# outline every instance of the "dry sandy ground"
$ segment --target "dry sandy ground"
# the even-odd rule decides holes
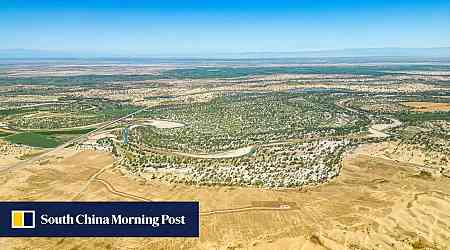
[[[153,126],[160,129],[168,129],[184,127],[186,125],[181,123],[171,121],[163,120],[149,120],[147,121],[139,124],[135,124],[129,127],[129,129],[130,131],[136,128],[144,126]]]
[[[0,171],[5,168],[9,166],[13,165],[21,160],[23,160],[31,157],[37,154],[41,153],[41,150],[29,147],[25,147],[12,144],[0,139]]]
[[[157,128],[166,129],[184,127],[185,125],[181,123],[171,121],[161,120],[150,120],[147,122],[143,123],[143,125],[148,125],[153,126]]]
[[[375,124],[371,126],[368,130],[369,134],[370,133],[369,137],[376,138],[382,138],[389,137],[389,135],[381,131],[384,131],[390,129],[395,128],[402,125],[402,124],[399,120],[391,118],[389,119],[393,122],[392,123],[386,124]]]
[[[102,133],[95,134],[88,136],[88,140],[90,140],[94,142],[96,142],[98,140],[106,138],[116,138],[116,136],[108,132],[100,132]]]
[[[450,170],[450,162],[443,161],[440,159],[446,158],[445,154],[441,152],[428,152],[423,150],[416,145],[410,144],[405,144],[400,141],[397,140],[393,141],[388,141],[381,143],[370,145],[365,145],[360,148],[361,152],[370,152],[370,155],[393,160],[402,162],[406,162],[420,166],[425,166],[421,168],[432,173],[439,173],[439,170],[442,168]]]
[[[211,159],[217,159],[230,158],[241,157],[250,154],[255,147],[253,146],[248,146],[246,147],[240,148],[226,151],[222,152],[207,154],[193,154],[174,151],[170,151],[173,153],[177,155],[190,157],[194,158]]]
[[[413,108],[414,111],[423,112],[443,111],[449,111],[450,109],[450,103],[442,103],[424,102],[402,102],[403,105]]]
[[[49,163],[3,172],[0,176],[0,200],[81,200],[85,201],[124,200],[200,200],[201,218],[201,234],[198,239],[162,238],[0,238],[0,249],[278,249],[449,249],[450,242],[450,179],[442,177],[435,178],[418,174],[413,165],[398,163],[391,160],[363,155],[369,153],[363,148],[345,157],[341,175],[330,183],[301,190],[277,190],[230,187],[201,187],[169,184],[153,181],[148,182],[122,175],[118,169],[110,167],[113,159],[106,153],[66,151],[51,157]],[[279,209],[283,205],[289,205],[288,209]]]

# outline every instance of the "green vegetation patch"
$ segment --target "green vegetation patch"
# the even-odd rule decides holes
[[[10,135],[12,134],[7,132],[1,131],[0,132],[0,137],[5,137]]]
[[[36,132],[37,134],[44,135],[79,135],[86,134],[96,129],[94,128],[89,128],[85,129],[80,129],[62,130],[57,130],[51,131],[53,130],[46,131],[42,131]]]
[[[10,142],[14,144],[19,144],[26,145],[34,147],[49,148],[53,148],[61,144],[62,143],[58,140],[50,136],[43,135],[38,133],[30,132],[24,132],[26,133],[21,133],[9,136],[4,139],[6,139]]]
[[[397,114],[397,116],[401,121],[410,125],[419,125],[424,122],[426,121],[441,120],[450,121],[450,112],[428,112],[430,113],[424,112],[401,112]]]
[[[305,137],[322,137],[336,135],[343,135],[365,130],[370,121],[362,116],[354,114],[346,114],[345,110],[334,105],[335,98],[331,95],[276,92],[278,93],[230,93],[206,103],[200,103],[181,105],[176,105],[164,108],[149,110],[138,115],[138,117],[152,119],[159,119],[186,123],[185,127],[170,129],[163,129],[150,126],[136,128],[129,136],[131,142],[143,143],[150,146],[168,148],[184,151],[209,153],[234,149],[255,144],[264,144],[292,139],[301,139]]]
[[[122,103],[106,101],[98,99],[86,101],[79,100],[61,104],[56,104],[27,108],[21,111],[18,109],[12,110],[0,111],[0,118],[5,117],[4,120],[8,122],[12,127],[24,129],[39,129],[39,132],[49,130],[58,130],[58,131],[67,130],[86,129],[85,126],[90,126],[122,117],[140,109],[137,107]],[[79,133],[75,131],[73,134]]]
[[[13,85],[22,84],[45,85],[68,86],[85,86],[100,85],[106,82],[122,81],[138,81],[153,80],[161,78],[160,76],[146,75],[80,75],[76,76],[44,76],[22,77],[0,77],[0,85]],[[155,83],[152,87],[158,87]]]

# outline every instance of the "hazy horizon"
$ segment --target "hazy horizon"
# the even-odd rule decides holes
[[[270,51],[256,51],[229,53],[225,52],[195,53],[163,53],[145,54],[121,52],[102,52],[102,53],[87,51],[61,51],[49,50],[13,49],[0,49],[0,59],[52,59],[50,58],[58,59],[71,58],[75,59],[80,58],[91,59],[100,58],[133,58],[137,59],[154,58],[166,58],[209,59],[257,59],[270,58],[274,59],[289,58],[293,59],[298,58],[320,58],[369,57],[389,57],[394,58],[398,57],[409,58],[450,58],[450,47],[436,47],[434,48],[352,48],[332,50],[315,50],[293,51],[276,52]]]

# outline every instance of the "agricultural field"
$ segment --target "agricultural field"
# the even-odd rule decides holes
[[[405,102],[402,104],[408,107],[413,108],[414,111],[425,112],[448,111],[450,111],[450,103],[444,102],[438,102],[440,103],[432,102]]]
[[[0,131],[0,137],[5,137],[11,135],[11,133],[7,133],[7,132]]]
[[[8,138],[5,139],[11,143],[21,145],[26,145],[34,147],[47,148],[51,148],[55,147],[61,143],[55,138],[46,136],[38,133],[28,132],[24,132],[26,133],[20,133],[6,137]]]

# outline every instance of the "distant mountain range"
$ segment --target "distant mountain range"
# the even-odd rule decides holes
[[[75,52],[56,51],[42,50],[20,49],[0,49],[0,59],[27,59],[70,58],[111,58],[118,57],[141,58],[178,58],[265,58],[275,58],[328,57],[450,57],[450,47],[437,47],[435,48],[368,48],[346,49],[328,50],[306,51],[282,52],[257,52],[235,53],[214,53],[192,54],[136,54],[138,53],[128,54],[124,52],[116,53]]]

